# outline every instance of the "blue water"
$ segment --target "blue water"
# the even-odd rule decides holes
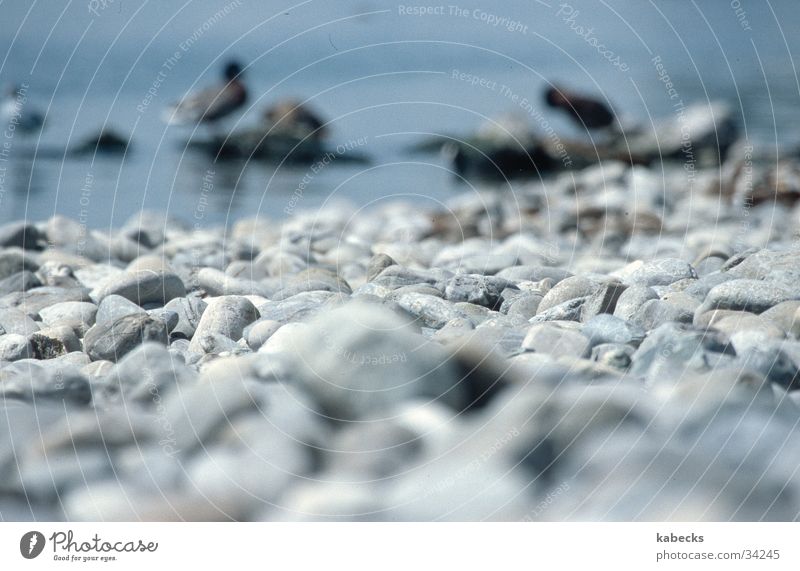
[[[744,1],[710,1],[666,0],[649,2],[574,0],[569,4],[531,0],[465,1],[429,15],[412,15],[408,4],[370,0],[300,2],[197,0],[183,2],[115,0],[85,2],[2,0],[0,6],[0,84],[27,83],[27,108],[46,112],[46,128],[39,137],[13,136],[0,187],[0,220],[43,219],[58,213],[80,219],[94,228],[119,224],[140,208],[163,210],[188,222],[211,225],[249,216],[284,217],[292,194],[305,176],[309,181],[295,207],[312,210],[328,200],[342,198],[363,206],[398,197],[434,204],[464,189],[438,155],[412,155],[405,150],[427,133],[470,134],[489,116],[512,112],[526,116],[522,97],[540,109],[540,93],[547,80],[601,94],[627,119],[637,121],[672,114],[672,101],[651,60],[659,56],[683,102],[726,99],[736,107],[747,136],[763,145],[800,140],[800,86],[792,57],[800,52],[800,10],[796,0]],[[215,81],[230,56],[244,61],[251,94],[249,109],[226,122],[225,129],[253,124],[267,103],[289,96],[306,99],[331,122],[331,143],[364,140],[357,150],[371,157],[370,165],[335,162],[308,179],[308,169],[259,163],[213,164],[209,158],[185,149],[186,139],[205,137],[206,129],[167,127],[159,120],[162,108],[189,90]],[[124,156],[68,157],[59,152],[105,125],[131,138],[132,146]],[[564,136],[585,136],[545,109],[549,122]],[[484,80],[483,86],[453,78],[453,69]],[[181,54],[149,95],[170,56]],[[216,19],[213,15],[227,6],[228,14]],[[212,185],[203,185],[211,171]]]

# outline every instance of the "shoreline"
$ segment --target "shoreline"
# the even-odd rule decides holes
[[[0,455],[0,470],[9,475],[0,504],[4,519],[103,520],[503,520],[793,520],[800,511],[800,481],[795,474],[800,412],[800,188],[797,161],[767,167],[739,146],[722,168],[696,168],[691,185],[680,165],[664,170],[611,162],[556,175],[546,184],[522,183],[512,192],[465,192],[436,209],[402,201],[380,202],[366,211],[340,204],[294,213],[283,220],[248,219],[212,229],[177,223],[158,213],[138,213],[109,235],[60,216],[38,223],[0,224],[0,414],[14,429],[0,438],[0,450],[17,449],[17,456]]]

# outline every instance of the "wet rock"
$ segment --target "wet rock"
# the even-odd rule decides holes
[[[539,266],[523,265],[504,269],[496,274],[497,277],[514,281],[527,281],[538,282],[545,279],[551,279],[554,284],[572,275],[567,271],[556,268],[544,266]]]
[[[373,256],[368,262],[366,276],[367,274],[367,281],[371,281],[387,268],[398,263],[390,256],[384,253],[380,253]]]
[[[274,293],[272,289],[252,280],[232,277],[216,269],[210,268],[201,268],[196,275],[197,283],[198,287],[202,289],[210,296],[233,295],[259,295],[265,297],[269,297]]]

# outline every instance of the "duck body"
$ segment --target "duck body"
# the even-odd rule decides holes
[[[165,111],[163,118],[166,123],[172,125],[187,125],[203,123],[213,123],[242,107],[248,100],[247,90],[241,78],[241,67],[235,63],[229,63],[225,70],[225,83],[207,88],[198,92],[186,95],[181,101],[171,106]]]
[[[276,103],[268,107],[263,114],[265,124],[273,134],[293,136],[302,139],[306,138],[320,140],[325,139],[328,133],[324,122],[315,112],[298,100],[288,99]]]
[[[582,128],[590,129],[603,129],[615,125],[616,118],[609,106],[599,100],[552,86],[545,91],[545,101],[551,107],[560,109],[567,113],[573,121]]]

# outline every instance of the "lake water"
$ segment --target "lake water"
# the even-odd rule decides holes
[[[541,106],[540,93],[548,80],[606,96],[621,116],[633,121],[671,115],[673,102],[652,61],[659,57],[680,99],[686,103],[723,98],[736,107],[747,136],[765,146],[800,141],[800,87],[793,59],[800,51],[800,8],[795,0],[745,2],[673,0],[631,2],[610,0],[463,2],[457,4],[409,4],[371,0],[286,2],[245,0],[134,1],[130,0],[55,1],[5,0],[0,3],[0,84],[27,84],[26,110],[37,109],[46,114],[46,129],[34,137],[4,132],[0,195],[0,220],[45,219],[59,212],[97,228],[120,224],[140,208],[162,210],[185,221],[211,225],[256,215],[279,219],[294,209],[313,209],[326,201],[344,199],[366,207],[380,200],[405,199],[437,203],[465,189],[438,155],[413,155],[406,150],[428,134],[468,135],[488,117],[516,111],[536,127],[527,100],[564,136],[585,136]],[[166,127],[160,120],[161,109],[188,91],[216,81],[223,63],[232,56],[244,61],[251,98],[247,110],[225,122],[225,129],[253,124],[266,105],[288,95],[306,100],[331,122],[331,144],[348,144],[371,159],[367,165],[336,161],[315,173],[303,168],[257,163],[217,163],[186,148],[187,139],[207,136],[205,128]],[[124,156],[66,156],[63,149],[105,126],[131,138],[132,146]],[[302,197],[294,192],[305,178]]]

